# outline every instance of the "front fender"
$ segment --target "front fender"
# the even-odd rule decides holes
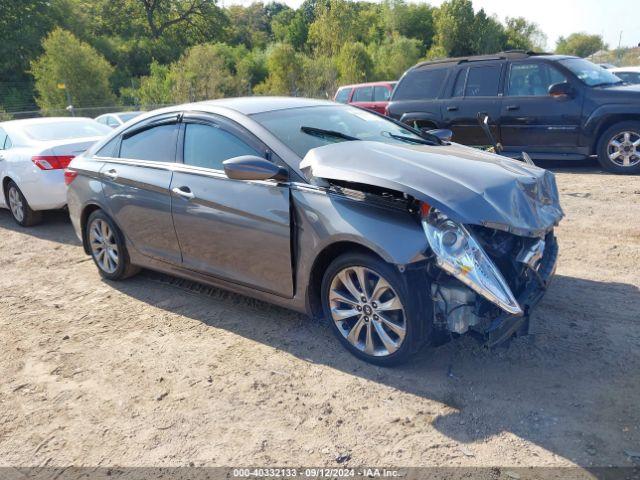
[[[610,118],[613,117],[632,117],[636,116],[640,120],[640,105],[635,105],[631,103],[627,103],[625,104],[605,104],[594,109],[584,122],[583,131],[588,135],[595,135],[599,130],[600,126]]]

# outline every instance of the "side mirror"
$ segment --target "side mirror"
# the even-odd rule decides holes
[[[422,128],[421,131],[437,137],[440,141],[448,142],[452,140],[453,134],[452,130],[446,129],[434,129]]]
[[[286,170],[263,158],[251,155],[246,155],[232,158],[224,161],[223,165],[226,176],[231,179],[240,180],[261,180],[274,179],[280,181],[286,180],[288,176]]]
[[[573,96],[573,89],[570,84],[566,82],[553,84],[549,87],[548,92],[551,97],[557,99],[564,99],[569,98]]]

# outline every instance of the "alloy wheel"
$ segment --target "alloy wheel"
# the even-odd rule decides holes
[[[619,166],[626,167],[631,167],[640,163],[640,133],[631,131],[623,131],[612,137],[608,143],[607,148],[607,154],[610,161]]]
[[[99,218],[93,221],[89,230],[89,242],[93,257],[100,268],[107,273],[112,274],[117,270],[119,262],[119,253],[114,232],[106,221]]]
[[[18,222],[24,222],[24,206],[22,201],[21,196],[16,187],[11,186],[8,193],[9,206],[13,215]]]
[[[400,348],[405,338],[407,326],[404,308],[397,293],[383,276],[367,267],[359,266],[351,266],[339,271],[332,280],[329,292],[329,301],[332,318],[341,333],[350,344],[365,354],[379,357],[391,355]]]

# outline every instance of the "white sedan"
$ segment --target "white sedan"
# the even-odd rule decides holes
[[[104,124],[112,128],[116,128],[122,125],[132,119],[140,115],[145,112],[137,111],[129,111],[125,112],[117,112],[105,114],[99,116],[94,119],[99,123]]]
[[[65,169],[73,158],[83,152],[95,142],[107,134],[112,133],[112,129],[89,118],[36,118],[38,119],[14,120],[0,123],[0,207],[9,208],[12,216],[17,223],[23,226],[29,226],[40,222],[42,210],[63,208],[66,204]]]
[[[616,67],[609,70],[622,80],[628,83],[633,84],[640,84],[640,67],[635,66],[630,66],[626,67]]]

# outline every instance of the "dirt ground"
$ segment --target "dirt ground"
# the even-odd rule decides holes
[[[148,272],[119,284],[101,280],[93,263],[84,254],[64,213],[50,214],[42,225],[27,230],[14,225],[5,209],[0,214],[0,466],[172,466],[195,465],[314,466],[333,465],[416,466],[633,466],[640,447],[640,177],[606,175],[591,167],[556,169],[566,216],[558,230],[561,252],[557,278],[534,314],[533,337],[513,341],[509,347],[485,352],[474,339],[464,338],[434,350],[422,352],[410,365],[395,369],[381,369],[356,360],[338,345],[327,326],[286,310],[242,297]]]

